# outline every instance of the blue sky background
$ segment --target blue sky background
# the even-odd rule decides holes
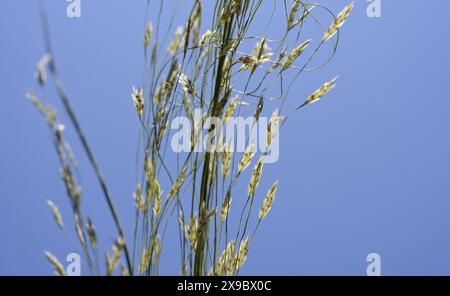
[[[339,50],[334,60],[323,70],[306,75],[293,87],[291,100],[303,99],[326,80],[340,73],[338,85],[327,98],[296,115],[281,131],[280,160],[266,168],[261,187],[268,188],[275,178],[281,181],[275,205],[253,243],[243,274],[365,275],[367,253],[376,252],[381,255],[383,275],[450,275],[450,97],[447,90],[450,74],[448,21],[450,2],[442,0],[428,1],[426,5],[419,1],[382,1],[382,18],[368,18],[366,14],[367,1],[357,0],[354,12],[342,31]],[[67,253],[80,251],[54,224],[45,200],[51,198],[58,204],[70,229],[70,212],[62,184],[58,179],[58,164],[46,125],[23,95],[30,88],[37,88],[33,76],[35,64],[44,53],[37,1],[6,0],[0,2],[0,137],[0,274],[46,275],[53,273],[42,253],[47,248],[63,260]],[[126,229],[130,233],[133,223],[132,193],[136,185],[135,162],[138,128],[130,98],[131,87],[142,80],[142,41],[146,1],[82,0],[82,19],[68,19],[65,14],[66,1],[47,1],[55,54],[61,76],[114,196]],[[82,173],[86,210],[94,219],[104,249],[108,249],[115,234],[100,191],[88,163],[68,124],[67,135],[76,153]],[[179,267],[174,240],[168,239],[161,271],[164,275],[178,273]],[[68,122],[51,88],[45,90],[47,100],[57,107],[63,121]],[[348,1],[319,1],[338,12]],[[274,21],[266,34],[281,32],[286,23]],[[268,15],[260,15],[263,27]]]

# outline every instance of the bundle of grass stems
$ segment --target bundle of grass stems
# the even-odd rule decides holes
[[[61,175],[73,213],[76,236],[91,274],[124,275],[157,275],[165,236],[178,235],[180,267],[176,273],[183,275],[238,275],[247,258],[254,236],[273,206],[279,182],[273,179],[267,188],[260,188],[264,167],[264,160],[278,130],[292,113],[321,99],[335,86],[336,78],[330,79],[288,113],[282,109],[290,87],[305,72],[313,70],[311,62],[322,47],[331,48],[330,60],[336,51],[339,31],[353,8],[353,2],[336,15],[324,5],[297,0],[269,1],[255,0],[219,0],[204,6],[201,0],[188,1],[191,8],[187,13],[185,22],[176,29],[172,40],[166,42],[164,14],[171,6],[162,1],[148,1],[147,7],[160,12],[156,22],[149,21],[143,30],[143,57],[145,65],[142,86],[132,88],[131,96],[136,112],[136,121],[140,129],[138,151],[140,176],[133,194],[135,206],[135,230],[128,235],[124,231],[111,194],[96,159],[59,77],[50,42],[50,32],[43,2],[41,8],[47,52],[37,65],[35,75],[40,88],[46,84],[48,72],[96,176],[117,231],[116,239],[104,260],[99,260],[97,236],[93,222],[83,213],[82,196],[74,154],[65,138],[63,125],[52,108],[30,91],[26,95],[48,123],[61,167]],[[254,142],[248,141],[242,154],[234,150],[232,142],[226,143],[217,126],[208,125],[206,118],[215,117],[226,123],[228,119],[246,113],[251,115],[255,123],[269,104],[271,117],[267,125],[266,147],[259,153]],[[169,127],[176,116],[186,116],[192,126],[191,151],[171,158],[166,154],[172,133]],[[269,23],[284,21],[283,30],[276,38],[248,34],[253,25],[258,22],[258,13],[264,5],[273,6],[284,18],[270,18]],[[203,129],[211,136],[206,144],[220,143],[222,149],[215,150],[195,151],[199,134]],[[304,25],[309,22],[318,24],[323,34],[316,39],[303,39]],[[65,275],[64,267],[51,252],[44,252],[57,275]],[[58,227],[64,229],[63,218],[54,202],[47,201]],[[324,27],[317,19],[316,14],[326,14],[332,24]],[[179,226],[166,233],[166,228],[170,221],[175,221]],[[194,116],[194,110],[200,110],[200,116]],[[172,16],[169,23],[179,19]],[[203,19],[209,15],[208,25]],[[291,80],[288,88],[285,80]]]

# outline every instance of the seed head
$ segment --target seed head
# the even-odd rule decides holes
[[[279,112],[277,108],[272,114],[271,118],[270,118],[267,130],[267,146],[269,147],[272,143],[273,138],[276,134],[278,131],[279,123],[282,118],[283,117],[279,116]]]
[[[325,33],[323,37],[323,42],[327,41],[328,40],[334,36],[343,25],[351,12],[354,6],[353,2],[347,6],[341,11]]]
[[[133,194],[133,196],[136,208],[141,212],[144,213],[147,211],[146,204],[143,197],[142,196],[142,188],[140,183],[138,183],[135,191]]]
[[[130,276],[130,274],[127,268],[122,264],[121,263],[120,274],[122,276]]]
[[[52,266],[54,270],[55,275],[61,276],[65,276],[65,271],[62,265],[59,261],[54,255],[47,251],[45,251],[44,254],[45,255]]]
[[[214,266],[210,272],[210,275],[219,276],[223,276],[227,275],[229,276],[233,275],[233,274],[235,270],[235,262],[236,260],[234,252],[235,252],[235,241],[233,240],[229,242],[228,243],[226,247],[223,251],[216,264],[216,266]]]
[[[120,237],[120,238],[116,240],[112,248],[112,255],[110,258],[108,254],[106,254],[106,259],[107,275],[110,276],[112,275],[114,271],[117,267],[118,266],[121,255],[121,253],[125,244],[123,237]]]
[[[153,27],[152,23],[148,23],[145,30],[144,45],[145,50],[147,50],[148,46],[149,46],[153,31]]]
[[[227,219],[231,205],[232,200],[230,194],[227,193],[227,197],[226,197],[221,209],[221,221],[223,222]]]
[[[280,66],[282,60],[285,56],[287,51],[287,46],[284,46],[277,59],[268,70],[268,73],[271,73]]]
[[[195,96],[197,95],[196,92],[195,88],[192,82],[185,74],[181,73],[179,77],[179,81],[182,86],[185,93],[190,95]]]
[[[288,19],[287,26],[288,30],[291,30],[294,26],[294,21],[298,11],[299,7],[301,3],[302,2],[294,0],[294,2],[291,8]]]
[[[324,84],[318,89],[310,96],[309,96],[301,106],[301,107],[314,103],[318,101],[329,92],[336,86],[335,81],[337,80],[338,76],[333,79],[329,81]]]
[[[259,184],[260,179],[262,174],[263,164],[263,157],[261,157],[255,166],[253,170],[252,174],[248,187],[248,197],[251,198],[254,196],[255,191],[257,188]]]
[[[197,214],[194,214],[192,218],[190,220],[188,226],[187,224],[186,232],[188,239],[190,243],[191,248],[195,248],[196,247],[197,239],[197,235],[199,227],[199,223],[198,221]]]
[[[184,35],[184,28],[180,26],[176,29],[175,35],[167,50],[167,51],[170,55],[174,55],[180,48],[181,44],[183,43]]]
[[[294,49],[286,58],[283,62],[281,66],[281,71],[279,72],[282,72],[291,66],[294,61],[298,58],[309,45],[311,43],[311,39],[310,39],[308,40],[307,40]]]
[[[231,141],[225,145],[222,160],[222,174],[223,178],[226,178],[228,176],[231,162],[232,154],[233,156],[232,145],[233,145]]]
[[[227,109],[223,117],[223,122],[225,123],[232,117],[233,117],[234,112],[238,104],[238,98],[237,96],[232,99],[231,100]]]
[[[47,65],[51,62],[52,58],[52,55],[50,54],[45,54],[39,61],[37,65],[36,64],[35,77],[40,85],[43,85],[45,82],[47,78],[45,69]]]
[[[88,235],[91,245],[94,249],[97,247],[97,238],[95,228],[91,220],[91,219],[88,218],[87,225],[87,231]]]
[[[143,89],[133,87],[132,96],[133,101],[135,106],[135,108],[140,118],[141,117],[142,117],[144,110],[144,96]]]
[[[248,254],[249,246],[249,239],[247,236],[240,244],[239,246],[238,253],[236,257],[236,269],[241,269],[246,260]]]
[[[263,204],[260,210],[259,211],[259,216],[258,214],[259,220],[259,221],[263,220],[268,213],[271,209],[273,204],[274,198],[275,200],[276,191],[278,187],[278,182],[279,181],[275,182],[269,190],[263,202]]]
[[[63,224],[62,217],[57,206],[50,200],[48,200],[47,203],[50,208],[52,212],[53,217],[58,226],[62,229],[63,229]]]
[[[168,194],[168,198],[169,198],[178,194],[179,191],[184,182],[185,181],[187,168],[185,167],[184,167],[178,177],[176,181],[172,187]]]
[[[75,220],[75,228],[77,236],[80,242],[83,246],[86,244],[85,237],[81,226],[80,221],[78,217],[76,217]]]
[[[207,41],[214,35],[214,31],[208,30],[201,36],[199,43],[199,48],[202,49],[205,47]]]
[[[153,213],[155,217],[158,217],[160,215],[161,211],[161,204],[162,196],[161,192],[160,192],[155,195],[155,197],[153,207]]]
[[[268,61],[273,54],[273,53],[269,52],[267,52],[271,50],[267,45],[266,38],[264,37],[256,44],[252,51],[251,55],[243,56],[238,59],[238,62],[242,64],[241,69],[242,70],[251,70],[252,72],[259,66]]]
[[[238,174],[242,173],[249,165],[253,159],[255,155],[255,146],[254,142],[251,142],[249,146],[247,147],[245,152],[244,152],[243,156],[240,161],[238,168]]]

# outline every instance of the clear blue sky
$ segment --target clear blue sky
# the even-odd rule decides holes
[[[378,252],[382,259],[382,273],[386,275],[410,274],[417,275],[450,274],[450,97],[447,90],[450,80],[450,36],[448,29],[450,2],[443,0],[428,1],[382,0],[382,18],[370,19],[366,14],[367,1],[357,0],[355,10],[342,32],[338,54],[326,69],[303,76],[292,90],[293,99],[303,98],[329,78],[340,74],[338,85],[326,99],[297,114],[282,130],[280,162],[266,167],[263,185],[268,187],[275,178],[281,181],[275,206],[257,236],[251,249],[243,274],[365,275],[367,253]],[[58,166],[47,128],[36,111],[24,97],[26,90],[36,86],[33,76],[34,66],[44,52],[37,1],[7,0],[0,2],[0,93],[0,274],[24,274],[43,275],[53,273],[41,252],[48,249],[63,259],[67,253],[80,250],[54,224],[45,200],[51,198],[58,204],[70,229],[70,212],[62,184],[58,179]],[[135,157],[138,131],[130,96],[131,86],[140,84],[142,72],[142,30],[145,23],[145,1],[82,0],[82,19],[68,19],[65,14],[66,1],[47,1],[55,53],[62,78],[112,191],[127,231],[131,230],[133,211],[131,194],[135,186]],[[104,248],[109,248],[114,231],[100,191],[69,125],[68,134],[81,166],[86,210],[93,216]],[[165,255],[161,273],[178,273],[178,259]],[[318,1],[338,12],[348,1]],[[45,91],[49,101],[59,109],[63,121],[67,121],[52,91],[50,87]],[[282,31],[286,23],[274,21],[268,34]],[[174,253],[176,240],[168,240],[166,251]],[[260,15],[265,22],[268,15]],[[174,0],[164,1],[174,5]]]

